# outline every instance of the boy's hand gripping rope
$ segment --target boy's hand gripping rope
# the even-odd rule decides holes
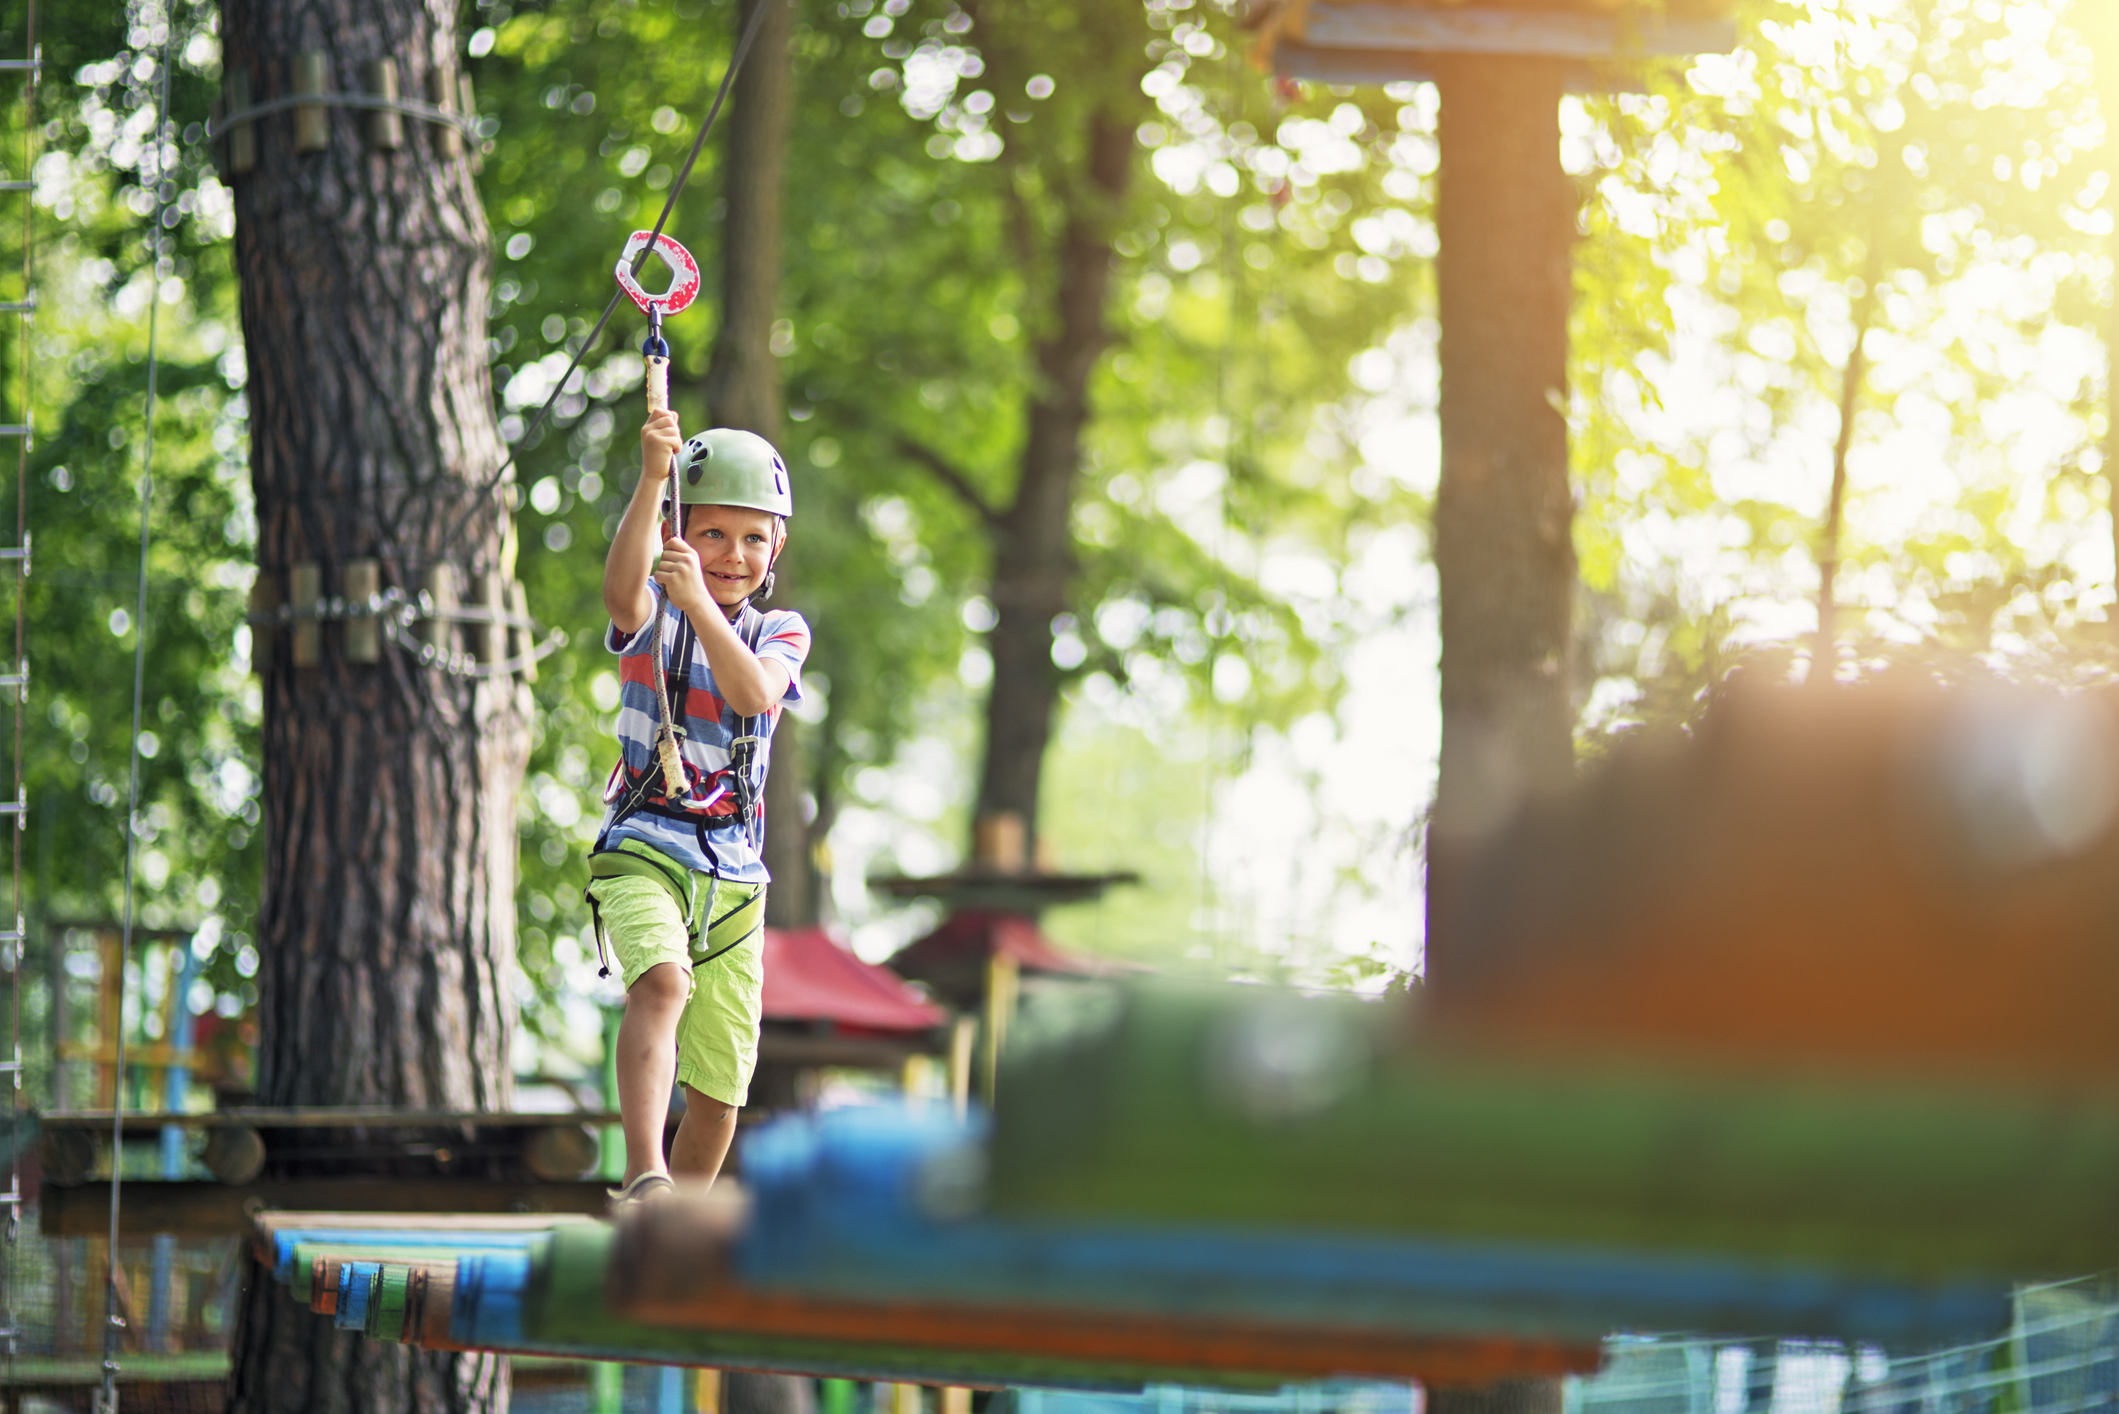
[[[690,253],[670,236],[637,230],[630,238],[614,272],[621,289],[650,319],[643,348],[647,408],[650,414],[669,410],[668,381],[669,348],[662,335],[662,319],[687,307],[700,291],[700,270]],[[674,721],[668,690],[666,657],[667,615],[658,603],[655,614],[653,678],[659,715],[653,746],[663,774],[666,798],[676,803],[690,796],[678,740],[684,729]],[[634,272],[649,249],[668,266],[673,280],[663,295],[651,296],[639,285]],[[666,475],[667,513],[671,536],[682,536],[684,520],[674,464]]]

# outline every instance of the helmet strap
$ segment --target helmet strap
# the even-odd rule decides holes
[[[784,517],[775,516],[777,539],[772,558],[757,590],[740,602],[731,616],[731,622],[741,614],[744,608],[754,603],[762,604],[771,600],[776,584],[775,567],[779,556],[784,550],[786,538]]]
[[[779,555],[784,551],[786,540],[786,523],[784,517],[775,516],[776,540],[772,558],[758,590],[753,597],[760,603],[769,601],[773,594],[776,582],[776,574],[775,569]]]

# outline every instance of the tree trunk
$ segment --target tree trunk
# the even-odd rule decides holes
[[[1057,705],[1059,681],[1051,656],[1054,618],[1064,612],[1073,568],[1071,516],[1079,479],[1082,434],[1090,416],[1087,388],[1093,368],[1110,340],[1104,314],[1112,269],[1110,214],[1124,194],[1130,176],[1133,130],[1121,116],[1099,108],[1088,125],[1086,180],[1077,191],[1056,252],[1051,334],[1037,345],[1039,382],[1029,413],[1016,497],[994,525],[991,588],[997,621],[989,637],[993,674],[987,708],[985,751],[974,825],[974,846],[996,835],[980,825],[1011,815],[1020,829],[1002,833],[1025,841],[1035,859],[1041,769]]]
[[[517,792],[527,749],[526,714],[515,683],[453,677],[384,642],[378,663],[349,663],[341,625],[324,623],[318,663],[297,667],[287,632],[262,628],[265,867],[260,913],[259,1098],[263,1104],[494,1108],[509,1103]],[[504,570],[505,503],[483,485],[504,459],[485,366],[489,234],[465,158],[440,156],[433,131],[408,120],[395,151],[370,146],[366,114],[328,108],[329,148],[298,154],[290,113],[258,122],[256,170],[233,178],[261,583],[284,602],[294,565],[320,564],[324,596],[342,593],[349,559],[379,559],[385,584],[416,591],[427,571],[446,564],[466,587]],[[297,1307],[252,1270],[235,1338],[229,1408],[240,1411],[503,1410],[507,1403],[507,1364],[494,1356],[427,1353],[359,1338]],[[294,91],[296,55],[321,49],[333,91],[360,91],[368,61],[395,59],[401,94],[424,95],[434,57],[456,54],[455,4],[420,0],[222,0],[225,65],[249,68],[258,101]],[[273,1172],[302,1172],[299,1154],[279,1154]]]
[[[1575,579],[1565,400],[1574,208],[1572,187],[1560,163],[1557,111],[1564,72],[1559,63],[1521,58],[1453,58],[1440,75],[1439,259],[1442,465],[1435,512],[1434,550],[1440,587],[1442,747],[1428,846],[1428,974],[1446,980],[1449,921],[1458,864],[1530,797],[1565,784],[1572,776],[1571,617]]]
[[[1848,468],[1861,387],[1866,374],[1866,339],[1878,301],[1874,268],[1870,280],[1854,311],[1855,337],[1843,370],[1838,429],[1834,448],[1827,514],[1822,531],[1819,556],[1820,582],[1818,601],[1818,626],[1809,680],[1819,685],[1829,685],[1835,680],[1837,663],[1836,582],[1840,562]]]
[[[785,158],[792,105],[790,46],[796,0],[743,0],[734,19],[738,36],[759,4],[768,5],[750,55],[735,80],[727,117],[726,214],[722,231],[722,319],[705,385],[711,423],[752,431],[779,446],[783,433],[783,398],[778,361],[770,346],[778,306]],[[773,880],[767,898],[768,923],[783,928],[809,926],[818,919],[805,800],[805,776],[800,724],[785,715],[776,728],[765,797],[766,833],[763,859]],[[800,558],[793,542],[776,569],[775,606],[794,605]]]
[[[1564,70],[1558,63],[1520,58],[1453,58],[1440,75],[1439,259],[1442,465],[1435,514],[1435,552],[1440,591],[1443,748],[1428,842],[1427,973],[1432,982],[1449,981],[1449,919],[1463,862],[1530,797],[1561,788],[1572,778],[1571,638],[1575,567],[1565,418],[1574,197],[1559,157],[1558,111]],[[1559,1414],[1561,1380],[1504,1381],[1486,1389],[1436,1389],[1428,1397],[1429,1414]]]

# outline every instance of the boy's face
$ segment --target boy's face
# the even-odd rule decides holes
[[[733,608],[759,588],[785,533],[781,523],[772,514],[754,509],[716,505],[687,505],[684,539],[699,556],[703,578],[713,600],[724,608]]]

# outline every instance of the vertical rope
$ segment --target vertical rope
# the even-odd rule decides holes
[[[19,1347],[15,1260],[21,1213],[21,1094],[24,1056],[21,1041],[21,974],[26,952],[26,915],[23,873],[23,832],[27,822],[23,743],[27,696],[26,621],[25,605],[27,558],[15,560],[14,661],[21,683],[13,690],[12,739],[13,798],[24,812],[17,816],[11,842],[13,940],[8,950],[9,1010],[9,1046],[13,1083],[7,1096],[9,1167],[8,1204],[4,1243],[0,1243],[0,1330],[4,1330],[4,1346],[0,1351],[8,1385],[13,1386],[13,1364]],[[30,312],[20,315],[16,353],[20,376],[19,420],[24,429],[18,439],[16,546],[27,547],[27,478],[32,428]],[[35,0],[27,0],[25,56],[33,64],[25,76],[22,179],[31,180],[35,167],[37,131],[36,102],[39,79]],[[34,304],[34,194],[24,195],[22,237],[23,300]]]
[[[150,295],[143,465],[140,486],[139,570],[137,579],[126,846],[123,882],[124,914],[118,977],[121,994],[130,963],[136,911],[135,884],[139,831],[142,719],[153,476],[155,414],[158,389],[158,319],[163,273],[163,218],[167,201],[168,153],[172,145],[167,123],[174,30],[174,0],[164,0],[162,52],[160,56],[154,132],[154,220],[150,235]],[[112,1125],[112,1174],[102,1376],[96,1414],[117,1414],[118,1336],[124,1325],[118,1310],[117,1266],[122,1182],[122,1144],[125,1107],[125,1034],[121,1009],[114,1045],[115,1078]]]

